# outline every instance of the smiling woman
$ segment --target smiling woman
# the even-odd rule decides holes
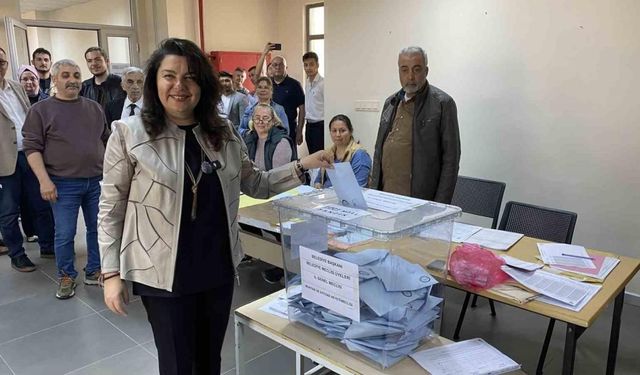
[[[149,59],[143,94],[144,104],[141,115],[112,123],[113,132],[105,151],[104,175],[99,214],[99,236],[105,303],[113,312],[124,315],[128,292],[123,280],[132,280],[134,294],[140,295],[154,334],[161,374],[220,374],[220,352],[230,312],[235,269],[243,256],[238,234],[237,214],[240,191],[257,198],[265,198],[300,185],[304,169],[330,165],[330,159],[320,152],[266,172],[260,171],[249,159],[246,148],[230,122],[220,117],[217,104],[221,97],[221,87],[205,55],[192,41],[167,38]]]

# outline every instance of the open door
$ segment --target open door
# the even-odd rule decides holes
[[[23,64],[27,65],[30,64],[30,58],[27,34],[27,26],[19,20],[9,17],[5,17],[4,20],[8,43],[8,55],[11,66],[12,73],[15,80],[18,80],[17,74],[19,66]]]

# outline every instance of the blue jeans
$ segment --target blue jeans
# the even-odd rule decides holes
[[[31,213],[41,251],[50,252],[54,249],[54,223],[50,207],[47,202],[42,199],[40,193],[39,183],[28,165],[25,154],[21,150],[18,154],[15,171],[12,175],[0,177],[0,232],[5,243],[9,250],[10,257],[14,258],[24,254],[23,237],[18,222],[18,218],[21,210]]]
[[[89,178],[75,178],[51,176],[51,180],[55,184],[57,192],[57,201],[51,205],[55,222],[55,253],[59,277],[66,275],[75,279],[78,273],[74,266],[75,253],[74,248],[74,240],[76,233],[79,208],[82,208],[84,219],[86,225],[87,263],[85,270],[87,274],[100,270],[100,260],[97,236],[97,221],[101,176]]]

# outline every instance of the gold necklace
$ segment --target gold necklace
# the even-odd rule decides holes
[[[203,173],[202,167],[201,169],[200,167],[197,178],[195,178],[192,171],[185,158],[185,167],[187,171],[188,176],[192,183],[192,188],[191,188],[193,195],[191,214],[190,218],[192,222],[196,220],[197,208],[197,201],[198,185],[202,177]],[[204,152],[201,148],[201,161],[205,160],[204,159]]]

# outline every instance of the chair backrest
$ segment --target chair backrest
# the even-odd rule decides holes
[[[527,236],[560,243],[571,243],[577,218],[577,214],[573,212],[533,205],[519,202],[509,201],[505,206],[500,224],[499,229],[514,232],[521,233]]]
[[[481,179],[463,176],[458,176],[451,204],[460,207],[463,212],[475,215],[492,218],[493,220],[491,228],[495,229],[498,223],[498,218],[506,184],[502,182]]]

